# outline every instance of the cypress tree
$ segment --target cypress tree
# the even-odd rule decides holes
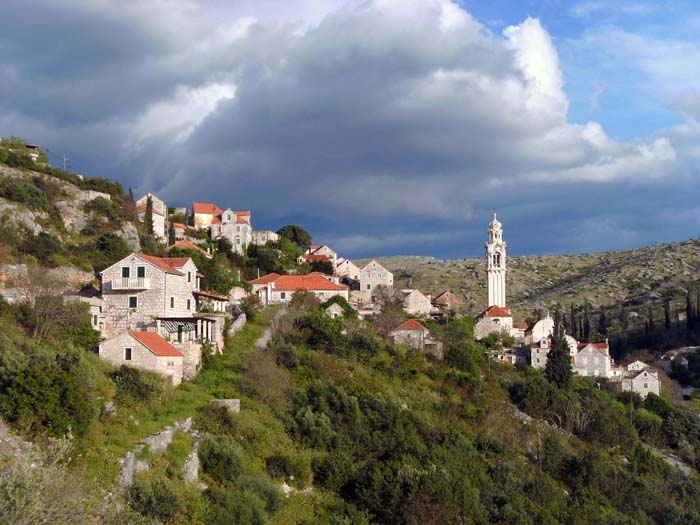
[[[545,377],[560,388],[568,388],[571,382],[572,376],[571,362],[569,354],[569,348],[560,325],[555,325],[554,334],[552,338],[552,346],[547,356],[547,362],[545,368]]]
[[[176,234],[175,230],[174,225],[171,221],[169,224],[168,235],[168,244],[172,246],[173,245],[175,244],[176,240]]]
[[[144,228],[147,235],[154,235],[153,216],[153,204],[150,195],[147,200],[145,215],[144,220]]]
[[[591,328],[589,314],[589,310],[588,303],[586,303],[584,308],[583,335],[583,339],[586,341],[590,341],[590,332]]]
[[[687,331],[690,332],[693,328],[693,309],[690,294],[690,290],[687,291],[686,298],[686,323]]]
[[[573,303],[571,303],[570,310],[571,310],[571,314],[570,316],[572,324],[572,333],[571,335],[576,339],[578,338],[577,329],[577,325],[575,313],[575,308]]]
[[[601,312],[598,319],[598,331],[601,336],[605,337],[607,334],[607,320],[604,309],[601,309]]]
[[[670,301],[669,298],[666,298],[664,304],[664,319],[665,329],[670,331],[671,327]]]
[[[587,339],[583,338],[584,330],[583,324],[583,320],[579,317],[578,321],[579,327],[578,325],[579,335],[582,339],[582,340],[587,341]]]
[[[650,302],[648,305],[648,321],[649,331],[653,331],[654,327],[653,322],[653,312],[652,305]]]

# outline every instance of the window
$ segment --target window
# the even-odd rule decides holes
[[[146,270],[145,266],[138,266],[137,269],[137,277],[140,278],[145,278],[145,274]]]
[[[648,383],[644,383],[643,386],[644,389],[647,389],[648,387]]]
[[[371,284],[367,284],[367,290],[370,290],[371,288]]]
[[[169,368],[173,368],[175,364],[174,361],[168,361],[167,363],[167,367]]]
[[[189,299],[187,299],[187,310],[190,310],[191,306],[191,300]]]
[[[175,306],[175,301],[174,297],[170,297],[170,307],[172,310]]]
[[[128,267],[122,267],[121,272],[122,278],[127,278],[127,280],[130,276],[130,268]]]
[[[191,273],[189,270],[187,273],[187,282],[190,283],[191,281]]]
[[[287,298],[286,297],[286,293],[285,292],[281,292],[280,294],[280,298],[283,299]]]
[[[136,296],[130,296],[128,299],[128,306],[130,309],[134,309],[138,308],[138,297]]]
[[[241,243],[241,239],[237,237],[236,239],[236,243],[240,245]]]
[[[128,348],[128,347],[124,349],[124,360],[127,361],[131,361],[132,359],[132,348]]]
[[[97,326],[98,322],[98,317],[95,313],[93,316],[93,326]]]

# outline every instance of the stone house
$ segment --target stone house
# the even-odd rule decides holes
[[[252,234],[252,244],[260,246],[264,246],[269,241],[276,242],[279,240],[279,236],[276,232],[269,230],[254,230]]]
[[[458,297],[453,293],[449,291],[443,291],[435,297],[432,301],[433,306],[442,312],[447,313],[454,313],[458,311],[460,304]]]
[[[324,310],[330,317],[335,318],[342,318],[345,313],[344,309],[337,303],[333,303]]]
[[[108,319],[108,323],[113,332],[129,329],[143,329],[153,323],[156,318],[180,317],[191,317],[196,310],[196,301],[193,293],[199,290],[199,275],[194,262],[189,258],[160,258],[141,254],[133,253],[101,272],[102,286],[102,296],[105,302],[104,312]]]
[[[253,231],[251,223],[251,216],[250,211],[235,211],[229,209],[214,217],[210,225],[210,232],[212,240],[217,240],[223,237],[227,238],[231,242],[234,253],[243,254],[246,248],[252,241]]]
[[[537,342],[544,338],[551,337],[554,332],[554,320],[550,316],[548,312],[545,317],[535,322],[533,326],[527,330],[525,335],[531,343]]]
[[[505,335],[511,335],[513,328],[513,321],[510,309],[506,307],[501,307],[493,305],[477,316],[477,321],[474,328],[474,335],[477,340],[480,340],[492,333],[497,333]]]
[[[577,352],[574,358],[573,366],[574,372],[582,376],[591,377],[596,377],[611,378],[614,376],[613,371],[613,363],[609,353],[609,347],[607,341],[603,343],[579,343]]]
[[[207,313],[205,312],[215,312],[222,313],[226,312],[229,304],[229,298],[219,295],[202,291],[194,291],[193,294],[195,296],[197,308],[197,312]]]
[[[154,208],[152,212],[153,232],[156,237],[162,242],[167,243],[168,238],[168,234],[166,222],[166,217]],[[146,210],[146,204],[138,204],[136,208],[137,216],[138,220],[143,224],[145,222]]]
[[[223,212],[216,204],[210,203],[204,203],[194,202],[192,208],[190,219],[191,225],[198,230],[209,229],[215,217],[220,216]]]
[[[410,319],[401,324],[389,334],[395,344],[402,345],[434,355],[438,359],[443,359],[443,347],[442,342],[438,341],[431,336],[429,330],[416,320]]]
[[[657,372],[648,367],[637,370],[629,370],[622,379],[621,387],[623,391],[631,391],[639,394],[642,398],[646,398],[649,393],[653,393],[659,396],[660,390],[660,383]]]
[[[372,260],[356,271],[357,266],[350,262],[341,264],[344,268],[343,272],[339,273],[342,282],[346,283],[353,292],[353,301],[360,303],[374,303],[376,299],[376,292],[379,287],[389,288],[393,288],[393,274],[375,260]]]
[[[551,336],[547,336],[542,338],[538,341],[529,345],[530,363],[534,368],[543,369],[546,365],[548,354],[551,347]],[[569,349],[569,356],[573,364],[573,362],[578,350],[579,343],[571,336],[565,333],[564,337]]]
[[[359,289],[360,275],[361,274],[360,270],[351,260],[342,258],[337,261],[336,272],[341,278],[341,279],[346,278],[347,280],[356,281],[357,283],[357,289]]]
[[[183,240],[187,235],[189,227],[183,223],[173,222],[166,221],[165,227],[168,232],[171,224],[172,224],[175,234],[175,240]]]
[[[136,207],[143,206],[145,210],[149,196],[151,199],[152,205],[154,212],[158,213],[162,216],[167,217],[167,206],[163,200],[159,198],[154,194],[149,192],[145,195],[136,201]]]
[[[300,255],[297,259],[297,264],[308,264],[310,265],[314,263],[329,263],[333,266],[333,261],[330,257],[326,255],[314,254],[306,254]]]
[[[203,249],[199,246],[188,240],[185,239],[177,241],[172,245],[168,247],[166,251],[171,251],[172,249],[189,250],[193,250],[198,252],[205,256],[208,259],[212,259],[213,255]]]
[[[322,245],[320,246],[312,246],[308,247],[305,254],[308,255],[324,255],[330,258],[335,268],[338,257],[336,252],[327,245]]]
[[[128,330],[101,342],[98,349],[99,356],[116,366],[125,365],[132,366],[158,373],[167,378],[169,384],[174,386],[179,384],[183,377],[184,354],[169,343],[158,334],[154,332],[147,332]]]
[[[347,301],[349,297],[349,291],[347,286],[331,282],[322,274],[316,271],[306,275],[281,275],[273,273],[249,282],[253,286],[252,293],[256,294],[261,304],[265,305],[287,303],[291,301],[293,294],[297,291],[307,291],[313,293],[323,302],[334,296],[341,296]]]
[[[411,290],[407,289],[402,291],[403,297],[403,307],[405,312],[410,315],[416,315],[429,316],[433,309],[430,297],[420,290]]]

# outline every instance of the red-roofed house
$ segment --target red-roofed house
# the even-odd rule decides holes
[[[583,376],[613,378],[613,363],[609,353],[609,346],[607,341],[600,343],[578,343],[578,351],[575,356],[573,366],[575,372]]]
[[[158,334],[154,332],[128,330],[101,342],[98,348],[99,356],[117,366],[126,365],[148,370],[165,376],[171,385],[178,385],[183,379],[184,354]]]
[[[192,316],[195,312],[195,298],[192,292],[199,291],[199,281],[195,264],[190,258],[160,258],[142,254],[133,253],[101,272],[103,298],[105,302],[104,313],[106,317],[107,335],[127,329],[142,329],[152,324],[157,317],[183,317]]]
[[[199,246],[188,240],[183,239],[177,241],[172,245],[167,248],[167,251],[171,251],[172,249],[189,250],[193,250],[198,252],[205,256],[206,258],[211,259],[213,255],[204,250]]]
[[[325,278],[321,273],[313,272],[306,275],[286,275],[270,274],[249,282],[253,288],[253,293],[257,294],[261,304],[265,305],[289,302],[296,291],[308,291],[315,294],[321,301],[325,301],[334,296],[339,295],[348,301],[348,286],[334,283]]]
[[[215,217],[210,226],[210,232],[212,240],[217,240],[223,237],[227,238],[231,243],[235,253],[243,254],[245,249],[253,240],[253,232],[250,211],[234,211],[229,208]]]
[[[209,228],[216,217],[220,216],[223,212],[216,204],[210,203],[205,203],[193,202],[191,220],[193,227],[199,230]]]
[[[403,307],[405,312],[410,315],[421,315],[426,316],[430,315],[433,310],[433,307],[430,298],[423,291],[412,289],[402,290],[403,296]]]
[[[432,354],[439,359],[443,359],[443,354],[442,343],[432,338],[428,329],[416,320],[409,319],[397,327],[389,334],[395,344],[403,345],[428,353]]]

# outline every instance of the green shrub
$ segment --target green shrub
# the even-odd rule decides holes
[[[232,434],[236,427],[235,416],[226,407],[210,403],[198,409],[195,418],[195,426],[200,432],[219,435],[222,434]]]
[[[97,416],[94,387],[96,380],[95,372],[82,353],[69,346],[57,350],[34,342],[14,340],[0,334],[0,412],[6,420],[23,430],[33,433],[47,433],[60,436],[72,431],[76,436],[82,436]]]
[[[6,179],[0,183],[0,197],[13,201],[25,204],[29,207],[34,209],[47,210],[50,206],[45,192],[32,183],[27,181],[21,180]]]
[[[206,493],[211,505],[211,510],[208,517],[207,522],[212,525],[229,525],[234,524],[257,525],[263,525],[267,523],[267,515],[264,502],[255,494],[249,491],[234,491],[217,488],[211,488]]]
[[[326,489],[338,492],[347,483],[354,473],[355,468],[353,458],[343,451],[333,451],[320,458],[316,458],[312,464],[315,482]]]
[[[179,497],[173,481],[163,477],[155,477],[155,479],[141,479],[137,478],[129,489],[127,495],[129,503],[133,509],[142,514],[163,521],[167,521],[184,512],[184,506],[182,501]]]
[[[125,365],[121,365],[119,368],[111,372],[110,376],[117,388],[117,398],[122,402],[147,402],[152,400],[159,396],[163,391],[164,387],[164,381],[162,377],[154,373]]]
[[[240,477],[244,470],[244,452],[240,445],[234,441],[233,437],[225,435],[218,436],[207,434],[200,445],[199,454],[202,470],[213,479],[220,483],[231,483],[236,481]]]

